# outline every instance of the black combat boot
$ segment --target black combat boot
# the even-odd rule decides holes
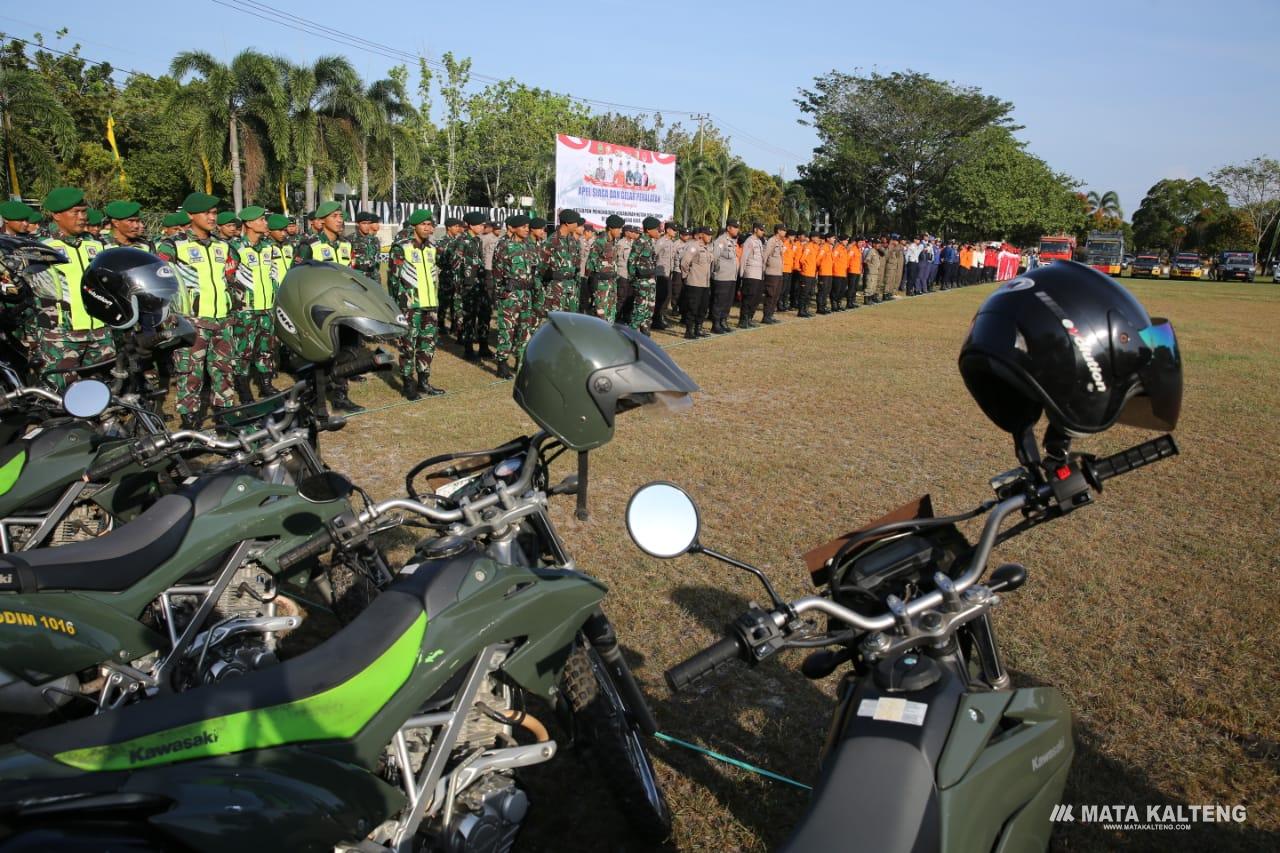
[[[421,396],[418,385],[411,378],[407,376],[402,378],[402,394],[406,400],[413,401],[419,400]]]
[[[250,378],[247,376],[236,376],[234,379],[234,388],[242,406],[254,402],[252,391],[250,385]]]
[[[487,340],[482,340],[479,345],[479,358],[488,358],[493,356],[493,353],[488,344]]]
[[[514,374],[508,362],[504,361],[497,366],[497,377],[501,380],[510,380],[514,378]]]
[[[273,383],[274,374],[264,373],[259,372],[256,376],[256,380],[259,391],[260,397],[264,397],[273,396],[282,392]]]
[[[192,414],[180,414],[180,421],[181,429],[194,431],[198,429],[199,420],[198,417]]]
[[[696,336],[692,319],[690,319],[685,322],[685,330],[684,339],[693,340]]]
[[[472,345],[469,343],[463,344],[463,356],[465,361],[470,362],[475,362],[479,360],[480,356],[476,351],[472,349]]]
[[[420,393],[429,396],[438,396],[445,393],[444,389],[436,387],[431,384],[427,375],[420,375],[417,384],[417,388]]]
[[[345,390],[334,392],[331,398],[332,405],[335,410],[350,413],[364,411],[364,407],[354,402],[350,398]]]

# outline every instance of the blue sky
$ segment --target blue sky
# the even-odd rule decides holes
[[[1220,165],[1264,155],[1280,158],[1280,0],[1057,2],[812,3],[659,4],[441,3],[260,0],[202,0],[188,3],[141,0],[124,6],[74,0],[59,6],[7,3],[0,7],[0,30],[22,37],[70,26],[69,42],[78,40],[86,57],[145,73],[161,73],[174,52],[203,48],[224,59],[249,46],[304,62],[334,51],[347,55],[368,80],[383,75],[396,61],[371,48],[318,38],[257,17],[272,9],[410,54],[470,56],[475,76],[510,78],[581,97],[663,110],[669,122],[683,118],[672,111],[706,112],[733,137],[734,150],[755,167],[794,178],[817,140],[810,129],[797,125],[796,91],[829,70],[915,70],[971,86],[1012,102],[1030,150],[1095,190],[1116,189],[1127,216],[1137,207],[1147,188],[1160,178],[1203,176]]]

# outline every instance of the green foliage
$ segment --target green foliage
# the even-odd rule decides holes
[[[1099,221],[1105,218],[1123,219],[1123,212],[1120,205],[1118,195],[1115,191],[1109,190],[1099,193],[1091,189],[1087,194],[1086,199],[1089,209],[1089,214]]]
[[[1254,250],[1261,251],[1262,237],[1280,216],[1280,161],[1264,157],[1258,157],[1246,163],[1224,166],[1211,174],[1212,181],[1223,188],[1231,202],[1244,216]]]
[[[1179,179],[1167,179],[1159,181],[1148,190],[1133,218],[1135,248],[1148,251],[1167,250],[1172,253],[1182,250],[1200,250],[1205,247],[1207,228],[1229,211],[1228,199],[1222,189],[1197,178],[1189,180]]]
[[[773,225],[782,221],[783,197],[783,183],[781,179],[759,169],[748,169],[750,178],[749,199],[746,206],[740,215],[744,228],[755,222],[760,222],[765,226],[767,234],[771,234]]]

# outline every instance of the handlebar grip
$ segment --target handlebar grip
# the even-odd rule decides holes
[[[85,471],[88,480],[95,481],[105,478],[135,463],[137,459],[131,447],[104,459],[99,459]]]
[[[678,692],[734,659],[741,657],[741,648],[738,638],[731,636],[722,639],[666,671],[665,676],[668,685],[673,692]]]
[[[363,350],[349,360],[334,366],[331,375],[335,378],[346,378],[391,367],[391,361],[382,350],[373,351]]]
[[[1167,434],[1104,458],[1092,461],[1092,468],[1099,482],[1134,470],[1157,461],[1177,455],[1179,450],[1172,436]]]
[[[282,554],[278,559],[278,566],[280,570],[285,570],[309,558],[320,554],[328,550],[333,544],[332,537],[327,529],[310,540]]]

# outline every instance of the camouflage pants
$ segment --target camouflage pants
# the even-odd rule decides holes
[[[507,282],[503,282],[498,292],[497,316],[498,338],[496,353],[496,359],[500,364],[506,361],[510,356],[515,355],[518,362],[523,356],[524,350],[532,334],[533,310],[533,293],[531,289],[521,288],[517,283],[510,287]]]
[[[547,314],[554,311],[577,313],[579,309],[578,281],[572,279],[548,283],[544,291],[542,303],[542,310],[539,316],[539,323],[546,318]]]
[[[177,378],[177,410],[180,415],[196,415],[201,409],[201,397],[207,374],[210,400],[215,408],[228,408],[237,405],[233,393],[232,379],[235,368],[235,347],[231,322],[203,319],[194,319],[195,339],[191,347],[178,350],[175,361],[175,371]]]
[[[437,309],[409,309],[406,313],[406,320],[408,324],[408,333],[399,339],[401,376],[407,381],[413,376],[415,369],[419,378],[425,381],[429,376],[438,336]]]
[[[236,313],[233,325],[234,331],[235,375],[239,377],[246,377],[254,373],[261,373],[268,377],[274,376],[275,370],[273,353],[275,341],[272,314],[268,311],[255,311],[245,310]]]
[[[656,280],[652,278],[642,279],[632,280],[633,300],[632,316],[630,324],[632,328],[645,332],[649,331],[653,317],[656,294]]]
[[[463,319],[461,344],[467,345],[474,343],[487,343],[489,326],[493,308],[493,301],[482,278],[467,284],[463,296]]]
[[[596,316],[601,317],[611,324],[615,322],[617,309],[617,284],[616,279],[597,279],[595,283],[594,302]]]
[[[59,329],[39,329],[39,350],[40,370],[62,369],[101,362],[113,356],[115,351],[109,328],[75,331]],[[48,374],[45,381],[61,391],[68,382],[77,378],[75,373]]]
[[[455,284],[451,292],[449,310],[449,328],[456,337],[460,337],[463,333],[466,314],[465,310],[467,289],[463,286]],[[445,303],[442,296],[441,320],[444,320],[444,309]]]

